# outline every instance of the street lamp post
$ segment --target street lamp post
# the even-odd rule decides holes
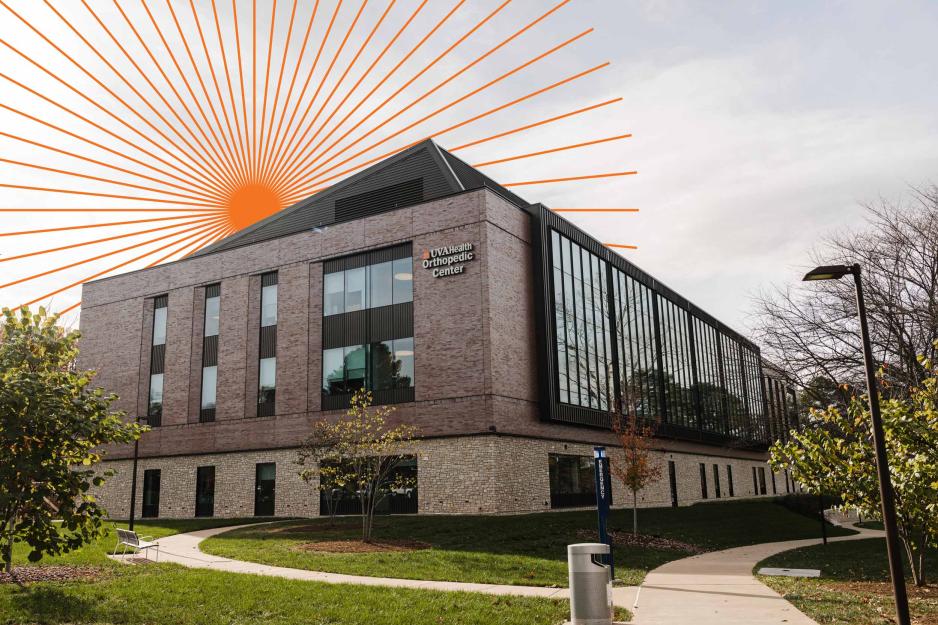
[[[134,449],[132,471],[132,477],[131,494],[129,518],[128,529],[134,531],[136,492],[138,465],[139,443],[139,435],[134,443]],[[137,423],[139,423],[142,417],[138,416],[134,418]]]
[[[811,281],[839,279],[848,274],[852,275],[855,283],[857,307],[861,330],[872,425],[873,440],[875,451],[883,519],[886,536],[887,552],[896,608],[898,625],[910,625],[909,609],[898,537],[894,495],[889,470],[873,358],[861,281],[861,268],[859,264],[848,265],[820,266],[805,275],[804,280]]]

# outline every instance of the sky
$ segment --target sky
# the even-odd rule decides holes
[[[513,187],[524,198],[554,207],[637,207],[638,213],[566,216],[602,241],[638,246],[621,254],[725,322],[745,332],[751,326],[752,297],[762,289],[797,280],[821,237],[861,223],[864,203],[907,200],[910,187],[938,183],[938,2],[723,2],[571,0],[373,133],[368,142],[430,116],[361,158],[431,135],[448,148],[617,97],[621,102],[455,152],[470,164],[629,133],[631,138],[484,167],[485,173],[504,183],[637,170],[636,175]],[[163,143],[182,101],[198,114],[179,79],[139,3],[124,3],[130,21],[157,52],[151,61],[114,4],[97,0],[88,3],[156,88],[146,83],[92,15],[74,3],[52,3],[103,57],[99,57],[44,4],[23,0],[9,3],[38,33],[7,12],[0,21],[0,177],[0,207],[123,207],[134,201],[12,188],[36,185],[141,196],[142,191],[10,163],[26,162],[151,186],[132,172],[154,173],[113,155],[114,150],[154,163],[114,136]],[[0,237],[0,306],[14,306],[86,278],[134,254],[113,251],[155,235],[141,235],[4,261],[15,256],[161,226],[157,223]],[[337,102],[419,5],[416,0],[370,0],[340,54],[335,55],[361,4],[350,0],[340,9],[312,83],[324,85],[313,112],[335,86],[336,91],[323,110],[345,112]],[[377,83],[458,1],[429,0],[347,102],[376,85],[370,104],[383,100],[504,1],[467,0],[383,86]],[[552,1],[513,0],[361,126],[366,129],[451,76],[555,5]],[[0,233],[147,218],[148,214],[2,212]],[[302,29],[297,26],[286,59],[308,69],[336,2],[323,0],[307,50],[299,56]],[[500,112],[438,135],[437,131],[605,62],[609,65]],[[284,45],[292,1],[281,0],[274,15],[273,60]],[[187,3],[172,2],[200,69],[205,70]],[[172,17],[161,4],[151,2],[153,14],[185,66],[181,39],[173,40]],[[267,45],[270,2],[258,1],[258,40]],[[51,296],[53,308],[66,308],[80,300],[75,286]],[[145,94],[152,108],[136,107],[141,119],[114,100],[113,92],[132,104],[137,93]],[[249,43],[249,3],[240,2],[241,43]],[[177,100],[160,81],[159,64],[182,95]],[[234,25],[230,7],[218,5],[221,28]],[[49,146],[94,158],[106,167],[49,150]],[[511,71],[579,34],[580,38],[518,70]],[[296,22],[304,24],[312,6],[301,1]],[[199,2],[199,16],[211,20],[210,4]],[[364,117],[365,105],[336,134]],[[356,65],[348,65],[359,47],[365,51]],[[322,73],[334,56],[334,72]],[[118,270],[144,266],[148,258]],[[374,25],[374,39],[362,46]],[[52,43],[76,60],[72,64]],[[237,61],[232,48],[224,60]],[[78,308],[65,315],[73,323]]]

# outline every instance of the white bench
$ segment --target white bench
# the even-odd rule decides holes
[[[140,536],[133,531],[116,528],[118,540],[112,555],[116,556],[118,548],[122,548],[121,556],[125,555],[128,547],[136,550],[143,551],[146,559],[149,548],[155,548],[156,552],[156,560],[158,563],[159,553],[159,543],[153,540],[153,536]]]

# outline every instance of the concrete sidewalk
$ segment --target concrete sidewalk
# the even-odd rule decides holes
[[[159,539],[160,549],[159,562],[170,562],[193,568],[201,568],[236,573],[262,575],[335,584],[351,584],[457,592],[471,592],[500,595],[527,596],[560,599],[568,599],[568,589],[544,587],[420,580],[374,577],[321,572],[275,566],[229,559],[204,553],[199,548],[200,542],[212,536],[250,525],[240,525],[206,529],[188,533],[177,534]],[[638,587],[618,587],[613,590],[613,600],[616,605],[630,609],[634,603]],[[112,558],[121,560],[120,555]]]
[[[674,625],[688,623],[696,625],[771,625],[775,624],[798,625],[818,625],[776,593],[753,577],[752,569],[760,561],[777,553],[821,543],[820,539],[809,539],[761,544],[708,553],[670,562],[650,572],[641,586],[636,606],[632,607],[634,625]],[[852,528],[860,533],[856,535],[829,538],[831,542],[884,536],[881,531]]]

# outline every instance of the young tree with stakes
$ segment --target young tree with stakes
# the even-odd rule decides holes
[[[637,507],[637,492],[659,479],[661,475],[661,467],[653,461],[652,448],[654,443],[655,427],[636,415],[635,406],[629,405],[628,414],[623,416],[622,403],[616,401],[612,417],[613,431],[623,452],[619,461],[613,455],[610,467],[612,473],[632,493],[633,525],[633,534],[638,534]],[[622,385],[623,394],[630,396],[625,381]]]
[[[334,489],[345,489],[353,492],[361,504],[362,540],[369,543],[372,538],[374,517],[377,506],[395,490],[416,487],[415,480],[400,474],[397,470],[408,456],[401,453],[404,446],[412,448],[416,445],[416,429],[407,425],[388,426],[388,418],[395,411],[393,406],[372,406],[373,397],[370,391],[360,389],[353,394],[346,418],[333,422],[322,420],[315,423],[312,432],[299,449],[297,463],[304,468],[299,475],[308,483],[318,482],[319,491],[330,493]]]
[[[100,486],[105,479],[91,467],[101,460],[100,446],[112,443],[130,443],[140,436],[140,425],[122,422],[123,413],[111,411],[110,406],[117,397],[91,385],[95,373],[76,369],[78,331],[67,332],[56,324],[57,316],[49,315],[41,307],[36,314],[24,307],[15,312],[4,308],[0,337],[0,549],[6,572],[12,573],[12,552],[15,541],[29,546],[29,560],[36,563],[45,555],[58,555],[78,548],[104,533],[103,521],[106,512],[89,492],[92,485]]]

